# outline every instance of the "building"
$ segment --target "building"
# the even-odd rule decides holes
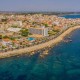
[[[22,28],[11,28],[13,27],[9,28],[6,30],[10,32],[14,32],[18,33],[21,29]]]
[[[8,39],[3,39],[2,41],[2,45],[7,46],[9,46],[13,43]]]
[[[31,28],[33,27],[29,28],[29,32],[32,34],[36,34],[44,36],[48,36],[48,28],[43,28],[45,27],[41,28]]]
[[[22,27],[23,23],[22,25],[22,21],[14,21],[10,22],[11,26],[15,25],[14,26]]]

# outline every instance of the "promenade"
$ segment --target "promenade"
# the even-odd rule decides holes
[[[30,55],[32,51],[40,50],[41,49],[52,46],[52,45],[55,46],[55,44],[56,44],[63,40],[64,37],[71,32],[76,29],[80,28],[80,26],[74,26],[76,27],[72,27],[67,30],[60,35],[56,38],[47,42],[41,44],[35,45],[34,46],[21,49],[17,49],[15,50],[2,53],[0,53],[0,58],[4,58],[14,56],[26,54],[29,53]]]

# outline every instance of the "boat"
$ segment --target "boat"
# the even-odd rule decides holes
[[[72,42],[72,40],[67,40],[69,39],[65,40],[62,41],[66,42]]]
[[[69,40],[69,42],[72,42],[72,40]]]
[[[71,39],[71,37],[68,37],[68,39]]]

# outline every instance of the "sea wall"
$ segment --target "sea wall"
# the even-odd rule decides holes
[[[4,58],[14,56],[26,54],[33,54],[30,52],[42,49],[48,47],[53,46],[51,45],[55,46],[55,44],[56,44],[63,40],[64,37],[71,32],[76,29],[80,28],[80,26],[74,26],[76,27],[72,27],[67,30],[56,38],[47,42],[41,44],[35,45],[34,46],[21,49],[10,51],[2,53],[0,53],[0,58]]]

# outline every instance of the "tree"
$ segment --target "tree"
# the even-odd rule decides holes
[[[7,18],[5,18],[0,20],[3,22],[6,22],[7,20]]]
[[[47,26],[48,28],[48,24],[44,24],[46,28]]]
[[[5,36],[2,37],[4,38],[9,38],[9,37],[5,35]]]
[[[22,36],[27,37],[29,33],[28,29],[23,29],[20,31]]]
[[[10,26],[13,28],[17,28],[19,26],[15,25]]]
[[[0,35],[0,39],[2,39],[2,35]]]

